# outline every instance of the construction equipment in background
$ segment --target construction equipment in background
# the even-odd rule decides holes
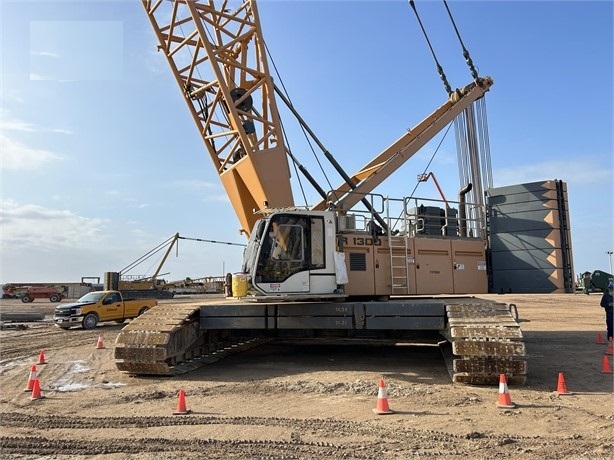
[[[599,292],[607,292],[609,284],[614,280],[614,276],[611,274],[600,270],[596,270],[591,273],[590,281],[592,286],[599,290]]]
[[[90,288],[90,291],[97,290],[103,290],[104,286],[105,285],[101,283],[101,277],[97,276],[82,276],[81,279],[81,286],[88,287]]]
[[[120,290],[126,299],[148,298],[165,299],[172,299],[176,293],[223,293],[224,276],[215,277],[211,276],[192,279],[188,277],[182,280],[168,281],[160,277],[169,273],[160,273],[173,248],[177,249],[178,240],[186,240],[218,244],[245,246],[244,244],[198,238],[184,237],[177,233],[134,261],[119,272],[104,272],[104,290]],[[153,274],[148,276],[144,275],[130,275],[130,271],[152,257],[161,254],[162,254]]]
[[[6,283],[8,284],[3,285],[3,291],[2,298],[19,298],[24,303],[30,303],[34,301],[34,299],[48,299],[52,302],[59,302],[64,298],[67,291],[67,287],[63,285],[58,285],[44,284],[40,283],[36,284]]]
[[[433,182],[434,182],[439,193],[441,198],[445,204],[446,208],[450,208],[450,207],[446,198],[434,174],[435,173],[430,172],[428,173],[422,173],[417,176],[417,181],[420,182],[427,182],[429,178],[432,178]]]
[[[186,294],[224,294],[225,276],[207,276],[205,277],[195,278],[187,277],[183,280],[169,281],[166,286],[172,286],[168,288],[173,291],[175,295]]]
[[[45,287],[35,287],[31,286],[33,287],[28,287],[26,291],[21,295],[21,301],[25,303],[31,303],[36,299],[43,298],[48,299],[52,302],[59,302],[63,299],[66,288],[65,286]]]
[[[593,293],[603,293],[607,291],[609,283],[614,279],[612,274],[600,270],[596,270],[592,272],[583,272],[576,280],[576,292]]]
[[[451,343],[455,359],[453,381],[467,383],[498,383],[503,372],[513,384],[526,382],[523,339],[512,306],[468,296],[488,291],[488,282],[483,209],[470,209],[462,227],[474,230],[460,235],[458,220],[446,211],[459,203],[446,202],[443,218],[436,204],[414,196],[394,199],[374,193],[375,188],[398,169],[439,132],[464,113],[492,87],[492,78],[475,76],[472,83],[448,93],[445,103],[352,175],[346,173],[331,154],[326,150],[276,85],[270,74],[256,1],[247,0],[233,11],[227,2],[193,1],[156,2],[141,0],[159,41],[158,49],[165,55],[245,234],[249,237],[241,272],[232,275],[232,295],[239,300],[209,302],[201,306],[162,305],[125,326],[116,339],[115,356],[118,369],[135,374],[179,374],[183,362],[227,348],[228,344],[283,337],[334,337],[410,341],[425,334],[442,335]],[[338,187],[326,193],[286,145],[275,95],[285,103],[343,180]],[[290,181],[290,163],[320,194],[320,201],[312,207],[295,207]],[[477,158],[470,167],[480,169]],[[174,117],[164,117],[164,123],[171,123]],[[419,214],[427,206],[431,212]]]
[[[8,283],[3,285],[2,290],[3,288],[2,299],[14,299],[19,297],[25,293],[30,285],[31,284],[16,283],[18,284],[12,283]]]
[[[148,298],[165,299],[169,299],[174,297],[174,293],[172,292],[164,279],[159,278],[161,270],[169,255],[179,238],[179,233],[176,234],[134,261],[119,272],[105,272],[104,277],[104,290],[119,290],[126,299]],[[165,247],[166,249],[152,276],[141,276],[129,275],[128,272],[146,260],[163,250]]]

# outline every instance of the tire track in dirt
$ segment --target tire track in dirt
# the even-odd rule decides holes
[[[372,422],[358,422],[323,419],[294,419],[278,417],[220,417],[216,416],[162,417],[114,417],[98,418],[45,415],[37,416],[17,412],[1,414],[5,427],[29,429],[46,433],[42,436],[0,436],[0,447],[5,454],[24,455],[49,455],[61,453],[65,455],[140,454],[181,453],[186,459],[204,455],[208,458],[345,458],[360,459],[420,457],[471,458],[508,458],[522,453],[524,458],[571,458],[575,455],[589,455],[593,459],[607,458],[601,444],[576,436],[560,439],[546,439],[541,437],[496,435],[485,433],[471,432],[461,435],[397,426],[392,431],[390,426]],[[123,430],[137,429],[139,433],[159,427],[187,427],[195,433],[209,425],[224,425],[240,434],[241,428],[251,426],[288,428],[292,432],[290,439],[219,439],[207,437],[200,439],[195,435],[185,439],[174,439],[142,436],[127,442],[118,439],[96,440],[85,439],[88,430],[119,429]],[[53,438],[54,430],[76,430],[73,438],[79,438],[79,433],[83,434],[83,440],[77,439]],[[320,441],[309,441],[307,437],[316,437]],[[356,436],[361,437],[361,441],[356,444]],[[491,455],[496,447],[499,454]]]
[[[3,331],[0,336],[0,366],[5,362],[31,358],[33,356],[37,356],[41,349],[46,351],[58,350],[70,347],[78,347],[89,344],[96,344],[96,339],[99,333],[105,333],[116,334],[120,328],[116,326],[104,328],[98,328],[94,330],[72,330],[66,331],[56,327],[55,325],[48,325],[42,326],[31,326],[28,330],[28,341],[23,340],[24,331]]]

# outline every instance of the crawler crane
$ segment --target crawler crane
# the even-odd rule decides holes
[[[452,92],[444,104],[352,175],[346,174],[328,152],[324,152],[344,179],[340,186],[326,193],[301,165],[285,145],[276,97],[288,102],[271,79],[256,1],[246,0],[233,10],[229,2],[141,0],[159,42],[158,50],[164,53],[245,234],[249,237],[241,273],[232,277],[233,299],[217,300],[197,305],[162,304],[133,321],[118,334],[115,352],[117,369],[134,374],[174,375],[189,370],[190,366],[237,343],[251,344],[277,337],[338,337],[407,340],[424,331],[442,334],[451,344],[455,356],[453,381],[474,384],[497,384],[502,372],[513,385],[526,382],[523,337],[509,305],[486,301],[469,295],[487,292],[485,243],[478,230],[473,237],[458,230],[472,223],[459,223],[454,209],[429,207],[408,198],[393,200],[372,191],[474,102],[483,97],[493,84],[491,77],[477,77],[471,84]],[[311,208],[296,207],[291,196],[290,159],[319,193],[322,200]],[[429,230],[436,223],[434,236]],[[397,205],[402,212],[391,211]]]

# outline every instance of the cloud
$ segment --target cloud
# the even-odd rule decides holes
[[[9,131],[32,132],[36,131],[35,127],[31,123],[23,121],[18,119],[10,118],[6,115],[5,111],[2,111],[0,120],[1,126],[3,131]]]
[[[23,120],[9,116],[7,110],[0,109],[0,127],[3,131],[0,134],[0,151],[3,153],[0,161],[0,170],[32,170],[41,169],[50,163],[57,161],[64,160],[62,155],[47,150],[34,148],[16,140],[10,138],[4,134],[9,131],[30,133],[37,132],[47,132],[63,134],[72,134],[72,131],[60,128],[42,128]]]
[[[29,79],[33,81],[50,81],[55,80],[55,78],[47,76],[34,73],[30,73],[29,75]]]
[[[26,170],[41,169],[46,165],[52,162],[65,159],[61,155],[45,150],[32,148],[22,143],[10,139],[3,135],[0,135],[0,149],[3,153],[0,163],[0,170]]]
[[[41,51],[39,52],[31,52],[30,54],[33,56],[41,56],[46,57],[59,58],[60,56],[59,54],[52,52],[45,51]]]
[[[80,80],[73,79],[59,78],[46,75],[43,75],[31,72],[29,75],[29,79],[32,81],[50,81],[64,83],[69,83],[74,82]]]
[[[11,200],[3,200],[0,204],[0,223],[3,229],[2,236],[3,250],[22,251],[25,256],[31,250],[53,251],[59,248],[67,248],[74,249],[91,247],[102,242],[105,238],[102,232],[108,221],[100,218],[90,218],[79,216],[67,210],[53,209],[34,204],[21,205]]]
[[[563,180],[569,184],[580,185],[590,185],[611,180],[612,176],[612,169],[604,166],[604,160],[597,157],[581,156],[582,161],[574,161],[572,166],[569,160],[549,161],[524,165],[515,165],[509,168],[498,169],[493,172],[496,187],[512,184],[530,183],[540,181],[547,179],[558,179]],[[595,167],[596,164],[600,164],[600,167]]]
[[[55,129],[50,129],[51,132],[56,133],[71,135],[74,133],[70,130],[58,128],[53,128]]]
[[[67,129],[59,128],[44,128],[38,127],[30,123],[10,116],[7,110],[0,108],[0,126],[3,132],[6,131],[31,132],[48,132],[71,135],[73,132]]]

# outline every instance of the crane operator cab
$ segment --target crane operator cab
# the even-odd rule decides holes
[[[302,211],[276,212],[256,221],[244,254],[242,271],[247,279],[247,290],[249,295],[260,296],[287,294],[291,297],[335,294],[338,288],[336,275],[334,254],[336,246],[335,215],[330,211]]]

